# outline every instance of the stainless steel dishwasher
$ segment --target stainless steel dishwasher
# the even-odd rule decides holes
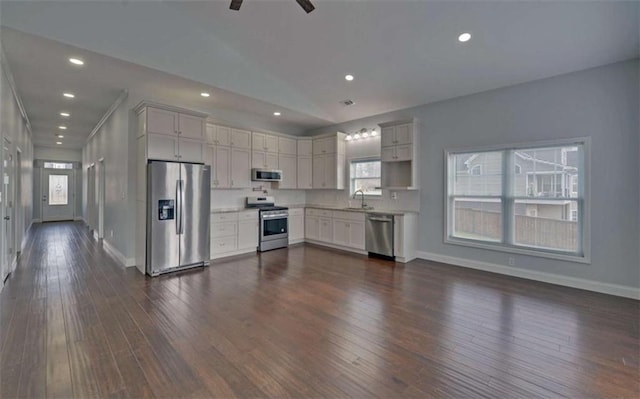
[[[365,232],[366,251],[370,254],[380,255],[392,258],[394,257],[394,216],[389,214],[367,213]]]

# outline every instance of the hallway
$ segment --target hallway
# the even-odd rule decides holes
[[[423,261],[393,267],[376,260],[306,245],[218,262],[210,267],[152,279],[140,275],[135,268],[124,269],[108,256],[80,222],[36,224],[16,270],[0,295],[1,383],[0,397],[62,398],[117,397],[446,397],[552,397],[559,396],[632,397],[638,394],[638,302],[630,300]]]

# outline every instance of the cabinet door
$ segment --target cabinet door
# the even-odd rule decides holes
[[[333,241],[333,236],[332,219],[328,218],[319,218],[319,233],[318,240],[330,243]]]
[[[349,221],[338,219],[333,219],[333,242],[338,245],[349,246]]]
[[[210,250],[211,254],[214,255],[222,254],[233,251],[237,250],[237,236],[233,236],[231,237],[226,237],[211,239],[211,243]]]
[[[383,147],[381,151],[381,160],[384,162],[388,162],[395,161],[396,153],[396,149],[395,145],[390,147]]]
[[[366,249],[365,248],[365,230],[364,223],[360,222],[350,221],[349,224],[349,245],[354,248],[362,250]]]
[[[413,130],[411,124],[407,124],[403,125],[395,126],[395,140],[396,140],[395,144],[399,145],[410,144],[412,143],[412,136]]]
[[[215,144],[215,134],[216,126],[212,124],[207,123],[205,126],[205,139],[208,144]]]
[[[278,137],[278,153],[281,154],[293,155],[297,155],[297,140],[284,137]]]
[[[395,160],[398,161],[402,161],[411,160],[412,158],[412,145],[410,144],[408,145],[398,145],[396,148],[396,156]]]
[[[320,239],[319,238],[319,218],[314,216],[305,216],[305,238],[316,240]]]
[[[231,141],[230,143],[232,147],[247,149],[251,150],[251,132],[246,130],[236,129],[231,129]]]
[[[230,186],[233,188],[247,188],[251,186],[251,154],[248,149],[236,148],[231,148],[231,179]]]
[[[230,188],[230,160],[231,154],[230,147],[218,146],[214,146],[214,158],[215,166],[212,175],[215,175],[215,183],[212,187],[219,188]]]
[[[396,140],[395,131],[395,127],[386,127],[381,129],[381,145],[382,147],[386,147],[394,145]]]
[[[314,156],[312,163],[312,183],[314,189],[320,189],[325,188],[326,183],[325,182],[325,156]]]
[[[265,144],[265,151],[275,153],[279,152],[278,151],[278,137],[276,136],[269,135],[265,135],[265,140],[264,138]]]
[[[252,132],[252,150],[255,151],[266,151],[265,134],[261,133]]]
[[[204,162],[204,155],[203,155],[205,144],[200,140],[195,140],[185,139],[181,137],[179,140],[179,160],[185,162],[190,162],[199,163]]]
[[[328,154],[324,157],[325,183],[325,188],[337,189],[338,188],[337,169],[338,171],[337,158],[337,154],[333,153],[334,154]]]
[[[297,189],[309,189],[313,188],[312,181],[312,158],[308,157],[297,157]]]
[[[313,153],[313,140],[311,139],[298,139],[297,142],[297,156],[311,157]]]
[[[187,138],[202,140],[204,139],[205,126],[205,122],[204,118],[183,114],[178,114],[179,119],[178,128],[181,136]]]
[[[313,139],[312,148],[313,154],[314,156],[318,155],[322,155],[326,153],[326,149],[325,145],[326,141],[323,139]]]
[[[148,155],[148,159],[155,160],[163,160],[176,161],[178,153],[178,136],[173,136],[154,134],[147,134]]]
[[[304,215],[297,215],[295,216],[289,216],[289,241],[300,240],[304,238],[304,232],[305,228],[304,221]]]
[[[293,155],[282,155],[282,154],[278,156],[278,168],[282,170],[282,174],[283,180],[279,184],[279,188],[284,189],[292,189],[297,187],[297,157]]]
[[[265,155],[266,159],[266,168],[269,169],[277,169],[279,168],[278,159],[278,154],[276,153],[267,152]]]
[[[216,126],[214,140],[214,144],[218,145],[222,145],[229,146],[231,143],[231,129],[227,127],[223,126]]]
[[[237,234],[238,222],[236,221],[230,221],[228,222],[224,222],[212,223],[211,230],[211,238],[216,238],[233,236],[234,238]]]
[[[248,220],[246,221],[240,221],[238,224],[238,249],[257,248],[259,236],[258,226],[259,222],[256,220]]]
[[[173,135],[177,134],[178,126],[177,118],[178,114],[175,112],[149,107],[147,109],[147,133],[152,133]]]
[[[266,158],[266,152],[262,151],[258,151],[254,150],[252,153],[251,164],[252,168],[266,168],[267,163]]]

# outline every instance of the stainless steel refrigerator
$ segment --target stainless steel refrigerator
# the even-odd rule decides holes
[[[200,164],[154,161],[149,161],[148,166],[148,184],[146,273],[152,276],[192,267],[208,265],[210,252],[209,245],[210,223],[210,167]]]

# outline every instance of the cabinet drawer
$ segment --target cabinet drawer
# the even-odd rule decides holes
[[[258,221],[258,211],[244,211],[238,213],[238,219],[241,220],[253,220]]]
[[[296,208],[292,209],[289,209],[289,216],[300,216],[304,214],[304,208]]]
[[[312,208],[308,208],[310,209],[306,209],[306,214],[312,216],[319,216],[329,218],[333,217],[332,216],[332,212],[331,210]]]
[[[237,221],[238,219],[238,212],[227,212],[225,213],[213,213],[211,216],[211,224],[215,223],[233,221]]]
[[[238,225],[237,220],[232,222],[224,222],[212,224],[211,229],[211,237],[213,238],[226,237],[231,236],[236,237]]]
[[[305,211],[305,215],[310,216],[320,216],[320,211],[319,209],[311,208],[306,208]]]
[[[229,237],[217,238],[212,239],[210,248],[212,254],[219,254],[233,251],[237,249],[237,239],[234,235]]]
[[[364,222],[365,217],[364,213],[357,212],[339,211],[333,211],[333,218],[338,219],[340,219],[352,221],[359,221]]]

